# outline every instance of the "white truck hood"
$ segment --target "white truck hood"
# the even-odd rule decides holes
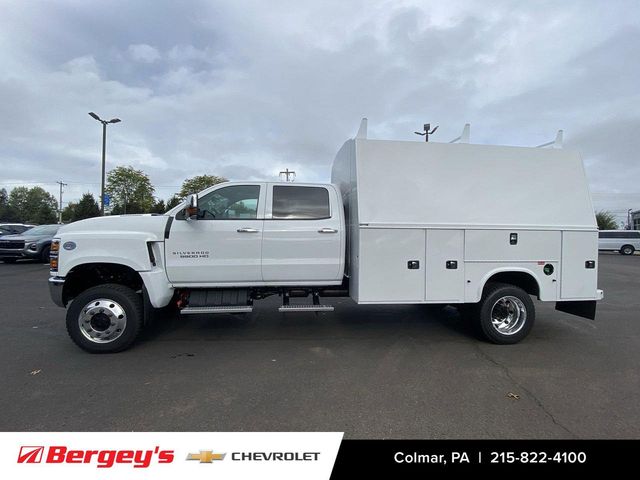
[[[67,234],[107,234],[111,236],[115,235],[144,237],[150,241],[163,241],[165,228],[169,217],[165,215],[139,214],[141,215],[129,215],[98,217],[78,221],[61,227],[56,236],[67,236]]]

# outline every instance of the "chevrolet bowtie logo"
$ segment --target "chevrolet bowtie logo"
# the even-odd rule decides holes
[[[223,460],[226,454],[213,453],[213,451],[210,450],[206,451],[201,451],[198,453],[189,453],[186,460],[199,460],[200,463],[211,463],[218,460]]]

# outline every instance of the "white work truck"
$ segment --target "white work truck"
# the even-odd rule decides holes
[[[321,303],[321,297],[350,296],[357,304],[447,304],[464,307],[484,338],[498,344],[517,343],[530,332],[536,315],[531,296],[555,303],[558,310],[594,319],[597,300],[604,296],[597,286],[598,233],[581,156],[569,150],[445,143],[370,140],[364,122],[356,138],[346,141],[334,159],[331,184],[248,182],[224,182],[193,195],[164,215],[127,215],[88,219],[62,227],[52,244],[50,287],[54,303],[67,308],[66,325],[73,342],[89,352],[118,352],[130,346],[156,309],[173,305],[183,314],[250,314],[256,301],[276,294],[282,298],[281,312],[327,312],[334,308]]]

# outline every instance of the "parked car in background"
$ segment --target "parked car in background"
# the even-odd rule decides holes
[[[617,251],[624,255],[632,255],[636,250],[640,250],[640,231],[634,230],[601,230],[599,233],[599,239],[598,248],[602,251]]]
[[[34,227],[35,225],[15,223],[0,223],[0,235],[5,235],[20,234],[29,229]]]
[[[49,259],[50,247],[52,239],[56,234],[60,226],[56,224],[32,227],[20,234],[6,235],[0,237],[0,259],[6,263],[12,263],[21,258],[36,259],[48,263]]]

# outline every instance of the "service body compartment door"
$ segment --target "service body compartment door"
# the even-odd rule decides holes
[[[465,287],[464,270],[464,230],[451,230],[429,229],[426,234],[427,240],[426,257],[426,300],[433,302],[464,302]]]
[[[425,297],[425,229],[393,229],[361,228],[360,233],[359,261],[359,291],[358,302],[363,303],[382,303],[423,302]]]
[[[562,254],[560,296],[560,300],[585,299],[597,299],[598,232],[562,231]]]
[[[465,261],[482,261],[486,262],[497,261],[528,262],[533,261],[559,261],[561,252],[561,231],[512,230],[502,229],[500,230],[467,230],[465,236]]]

